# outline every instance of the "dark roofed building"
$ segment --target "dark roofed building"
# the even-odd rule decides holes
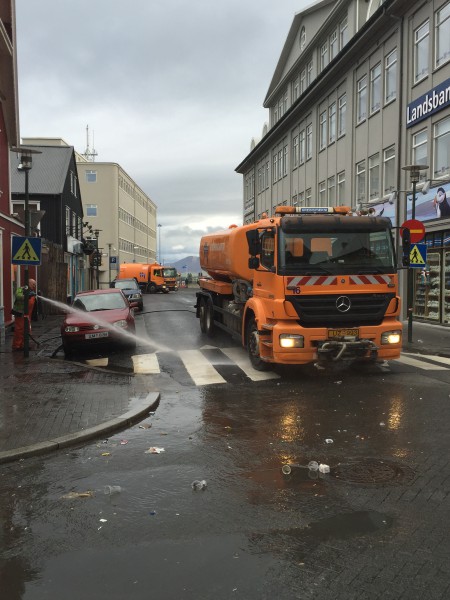
[[[43,241],[42,262],[38,276],[38,285],[43,295],[64,302],[78,291],[90,286],[86,282],[85,256],[83,250],[83,210],[77,172],[74,149],[70,146],[47,146],[32,146],[39,153],[33,154],[33,162],[29,177],[29,201],[31,234],[42,237]],[[23,172],[18,169],[20,157],[15,152],[11,152],[10,160],[11,168],[11,186],[13,213],[23,220],[25,197],[25,178]]]

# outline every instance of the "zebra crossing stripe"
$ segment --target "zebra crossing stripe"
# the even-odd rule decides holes
[[[196,385],[205,385],[217,383],[226,383],[226,381],[203,355],[199,350],[183,350],[178,352],[180,357],[183,362],[186,369]]]
[[[447,370],[446,367],[434,364],[428,363],[423,362],[402,354],[400,358],[395,361],[404,364],[422,369],[429,370]]]
[[[279,375],[270,371],[258,371],[252,367],[249,357],[245,354],[241,348],[227,348],[220,350],[237,365],[252,381],[259,381],[279,378]]]
[[[108,357],[104,357],[100,358],[94,359],[89,359],[85,361],[89,366],[100,367],[107,367],[109,362],[109,361]]]
[[[133,362],[134,370],[135,373],[144,374],[156,374],[160,373],[159,363],[155,352],[150,354],[135,355],[131,357]]]
[[[425,358],[432,361],[444,364],[450,366],[450,358],[443,357],[432,355],[421,355],[420,354],[421,358]],[[407,355],[410,356],[412,355]]]

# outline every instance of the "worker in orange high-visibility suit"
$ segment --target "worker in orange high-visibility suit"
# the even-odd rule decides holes
[[[12,346],[13,350],[22,350],[24,347],[24,336],[25,320],[28,320],[28,330],[31,335],[31,318],[36,298],[36,282],[33,278],[29,280],[28,305],[28,311],[26,315],[24,315],[24,296],[26,288],[25,286],[17,289],[14,303],[12,313],[15,317],[14,333]]]

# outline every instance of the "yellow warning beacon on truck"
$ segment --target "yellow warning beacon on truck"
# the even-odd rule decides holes
[[[199,279],[200,289],[197,293],[196,312],[202,332],[210,336],[219,328],[239,337],[247,350],[254,369],[264,370],[276,364],[297,364],[387,360],[399,358],[402,344],[401,304],[399,293],[396,257],[389,218],[356,214],[348,207],[297,207],[279,206],[274,217],[263,216],[259,221],[241,226],[232,226],[227,230],[202,237],[200,244],[200,266],[210,276]]]

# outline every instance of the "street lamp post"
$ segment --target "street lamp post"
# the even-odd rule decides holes
[[[108,247],[108,261],[109,265],[108,274],[108,285],[112,284],[111,283],[111,251],[112,243],[107,243]]]
[[[408,267],[407,278],[407,305],[408,327],[408,343],[412,343],[413,319],[413,302],[414,286],[413,275],[411,267]],[[408,165],[401,168],[410,173],[410,180],[412,184],[412,205],[411,218],[415,220],[416,186],[420,179],[420,172],[429,168],[425,165]]]
[[[31,233],[30,222],[29,199],[29,172],[32,167],[32,154],[40,154],[41,152],[37,150],[24,148],[12,148],[20,154],[20,163],[18,166],[18,170],[23,171],[25,175],[25,193],[24,204],[25,236],[30,237]],[[29,265],[25,263],[24,268],[24,325],[24,357],[29,358],[29,341],[30,333],[28,313],[29,305]]]
[[[158,248],[159,252],[158,253],[158,260],[159,264],[162,264],[161,247],[161,224],[158,224],[158,231],[159,235]]]

